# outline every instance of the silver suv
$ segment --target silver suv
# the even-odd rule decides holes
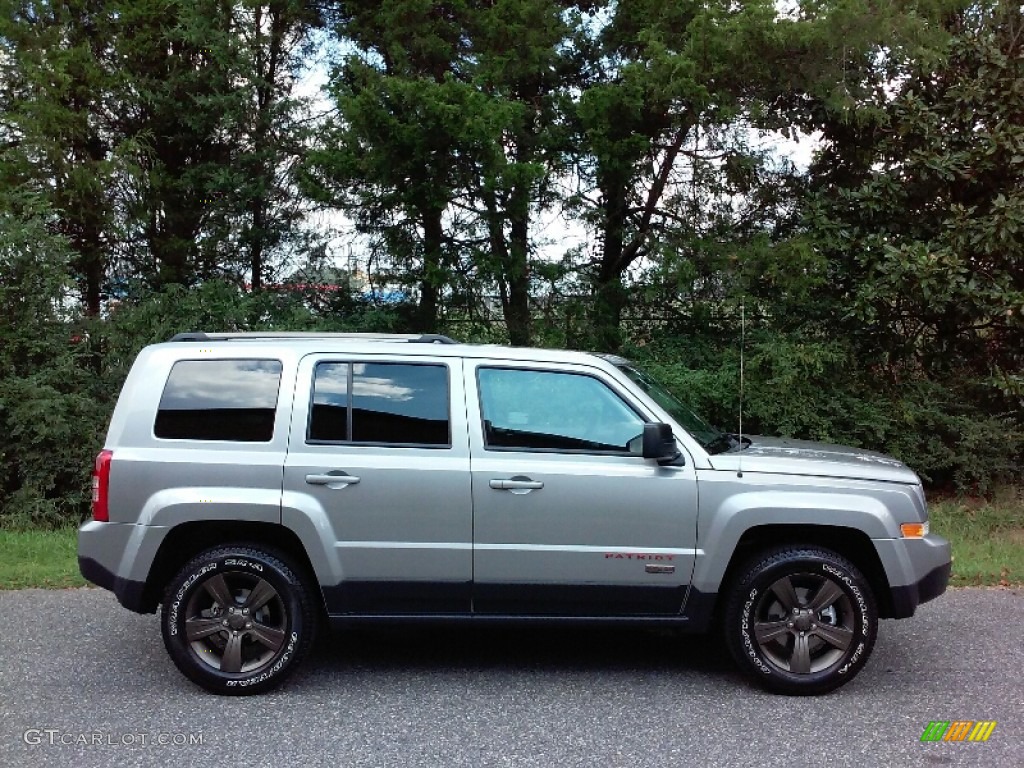
[[[79,529],[81,573],[135,612],[161,611],[162,634],[171,659],[188,678],[213,693],[262,693],[282,682],[308,651],[318,626],[368,620],[557,620],[626,622],[698,632],[719,625],[738,665],[776,692],[815,695],[838,687],[862,670],[874,645],[879,617],[903,618],[945,590],[950,572],[950,544],[930,532],[921,481],[908,467],[884,455],[832,445],[724,434],[702,420],[624,358],[576,352],[459,344],[440,336],[189,333],[141,351],[125,383],[94,471],[93,518]]]

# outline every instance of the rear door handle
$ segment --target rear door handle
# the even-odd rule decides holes
[[[538,490],[543,489],[544,483],[540,481],[536,481],[525,479],[514,478],[512,479],[493,479],[489,481],[490,488],[497,490]]]
[[[309,474],[305,476],[305,483],[312,485],[325,485],[332,488],[338,488],[359,483],[361,478],[350,475],[340,470],[337,470],[326,474]]]

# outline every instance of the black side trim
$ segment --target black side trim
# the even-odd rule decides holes
[[[92,558],[79,556],[78,560],[80,572],[84,578],[100,587],[112,591],[122,606],[134,612],[141,613],[151,613],[155,611],[156,603],[145,600],[145,583],[124,579],[119,577]]]
[[[680,615],[659,616],[655,615],[616,616],[560,615],[484,614],[460,613],[427,613],[391,614],[353,613],[344,615],[332,614],[328,616],[332,628],[342,628],[354,625],[433,624],[441,625],[454,624],[523,624],[581,626],[607,625],[649,627],[666,627],[687,633],[696,631],[687,617]]]
[[[356,614],[385,615],[459,613],[469,613],[471,608],[472,582],[352,581],[346,581],[336,585],[321,587],[328,615]]]
[[[946,591],[951,572],[951,563],[947,563],[934,569],[914,584],[891,587],[892,613],[888,618],[907,618],[913,615],[918,605],[934,599]]]
[[[694,632],[703,632],[710,626],[718,594],[706,594],[685,586],[645,587],[582,584],[578,585],[507,584],[474,585],[470,582],[367,581],[345,581],[337,585],[322,587],[327,613],[335,623],[357,622],[502,621],[599,623],[603,622],[670,623]]]
[[[679,615],[687,587],[681,586],[659,586],[584,584],[486,584],[476,583],[473,590],[473,607],[476,614],[579,616]]]

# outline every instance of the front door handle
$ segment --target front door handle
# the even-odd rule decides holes
[[[527,478],[521,478],[518,477],[509,479],[493,479],[489,481],[490,488],[497,490],[538,490],[543,489],[545,483],[538,481],[534,481]]]
[[[305,483],[312,485],[324,485],[334,489],[356,484],[360,482],[360,477],[350,475],[340,470],[336,470],[325,474],[309,474],[305,476]]]

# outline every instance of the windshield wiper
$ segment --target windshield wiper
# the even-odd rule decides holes
[[[752,443],[751,439],[745,435],[741,438],[735,433],[728,433],[728,436],[732,443],[732,447],[738,447],[743,450],[750,446]]]
[[[722,453],[734,450],[743,450],[750,446],[752,442],[747,436],[744,436],[741,441],[738,435],[734,433],[721,433],[704,445],[710,454]]]
[[[730,450],[735,447],[738,443],[735,437],[726,433],[720,433],[705,445],[706,450],[711,454],[723,453]]]

